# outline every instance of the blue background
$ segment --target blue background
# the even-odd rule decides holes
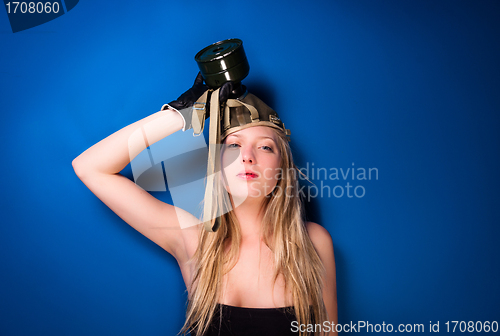
[[[362,198],[325,196],[312,199],[308,205],[308,217],[324,225],[332,235],[336,252],[339,317],[342,324],[361,320],[373,323],[410,324],[439,322],[443,333],[447,320],[500,321],[499,213],[500,87],[499,1],[346,1],[281,1],[154,1],[150,2],[82,1],[68,13],[46,24],[13,34],[5,12],[0,13],[1,194],[0,211],[0,335],[175,335],[182,327],[185,308],[186,291],[175,259],[124,223],[84,187],[71,168],[72,159],[107,135],[152,113],[190,87],[198,69],[193,59],[198,50],[216,41],[233,37],[243,39],[251,70],[245,84],[277,110],[292,134],[292,144],[298,166],[333,168],[378,168],[378,179],[321,181],[328,186],[362,185],[367,193]]]

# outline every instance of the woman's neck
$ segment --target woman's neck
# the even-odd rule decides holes
[[[261,232],[262,221],[264,212],[263,209],[263,204],[261,200],[255,200],[247,199],[246,201],[234,208],[234,212],[237,218],[240,225],[241,233],[243,239],[258,236],[260,236]]]

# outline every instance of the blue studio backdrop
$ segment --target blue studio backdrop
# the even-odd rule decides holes
[[[314,184],[305,183],[308,218],[326,227],[333,239],[336,257],[339,321],[344,324],[364,321],[373,325],[424,326],[423,333],[447,332],[447,321],[472,321],[476,328],[500,320],[499,208],[500,98],[500,2],[491,0],[473,1],[216,1],[65,1],[64,13],[48,22],[14,32],[6,4],[0,15],[1,196],[0,209],[0,335],[176,335],[184,322],[186,292],[177,264],[170,255],[131,228],[95,197],[75,175],[70,162],[87,148],[117,130],[152,113],[190,87],[198,70],[193,57],[200,49],[216,41],[236,37],[243,40],[251,71],[243,83],[272,106],[290,129],[295,160]],[[157,197],[169,197],[167,192],[156,192]],[[367,328],[356,331],[361,334],[371,333]]]

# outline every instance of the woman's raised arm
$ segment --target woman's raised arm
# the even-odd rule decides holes
[[[194,251],[197,244],[197,230],[181,229],[180,221],[184,222],[182,227],[190,227],[198,221],[194,216],[173,206],[160,201],[139,187],[133,182],[119,173],[132,159],[148,146],[181,129],[184,123],[183,119],[180,114],[172,110],[166,110],[155,113],[124,128],[110,135],[85,151],[73,160],[73,166],[77,175],[90,190],[113,211],[132,227],[173,255],[179,263],[187,261]]]

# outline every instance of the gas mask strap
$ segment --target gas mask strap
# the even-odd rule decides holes
[[[252,122],[256,122],[260,121],[259,114],[256,108],[253,106],[243,102],[237,99],[228,99],[227,103],[226,104],[226,110],[230,107],[234,107],[243,106],[247,108],[249,110]],[[229,115],[228,111],[227,110],[225,114]]]
[[[193,110],[191,123],[193,130],[193,136],[199,136],[203,132],[206,116],[206,112],[207,102],[212,91],[213,90],[206,90],[202,95],[193,105]]]
[[[207,182],[205,191],[204,206],[204,216],[203,218],[205,231],[212,232],[217,230],[220,224],[220,220],[216,215],[216,210],[213,205],[216,204],[216,197],[215,193],[216,189],[215,182],[216,184],[216,175],[220,170],[220,164],[218,159],[220,148],[220,117],[219,94],[219,88],[212,93],[210,103],[209,143],[209,149],[207,171]],[[214,218],[216,222],[212,222]]]

